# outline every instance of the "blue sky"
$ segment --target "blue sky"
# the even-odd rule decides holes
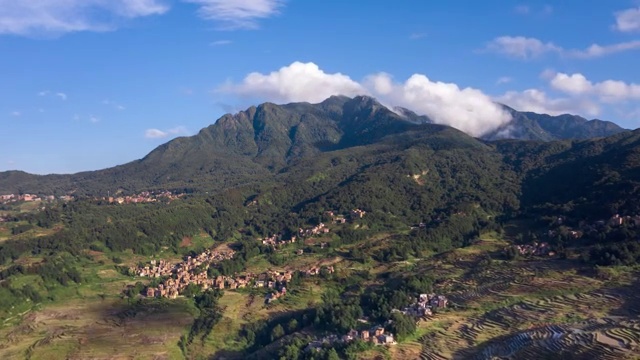
[[[627,128],[640,127],[640,5],[637,1],[473,1],[203,0],[48,0],[32,1],[0,0],[0,170],[18,169],[36,173],[66,173],[103,168],[138,159],[163,142],[177,136],[193,135],[225,113],[266,101],[281,103],[296,101],[318,102],[332,94],[370,94],[390,106],[404,106],[477,136],[511,120],[494,102],[502,102],[517,109],[555,114],[568,113],[614,121]]]

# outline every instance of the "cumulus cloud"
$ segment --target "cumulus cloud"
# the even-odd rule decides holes
[[[586,99],[564,98],[551,98],[544,91],[536,89],[528,89],[522,92],[514,91],[510,91],[499,97],[495,100],[521,111],[526,111],[554,115],[558,115],[570,113],[573,114],[585,114],[591,116],[597,116],[601,111],[600,107],[595,103]]]
[[[640,31],[640,7],[632,8],[621,11],[615,13],[616,20],[616,24],[614,26],[615,29],[622,32],[627,32]]]
[[[162,14],[168,11],[168,6],[161,0],[36,0],[23,1],[13,0],[0,0],[0,34],[29,35],[51,34],[58,35],[71,32],[86,31],[107,31],[115,29],[119,20]]]
[[[343,95],[352,96],[366,94],[376,96],[382,102],[389,105],[406,107],[420,114],[427,116],[437,123],[450,125],[477,137],[491,131],[510,121],[511,117],[487,95],[476,89],[470,88],[460,88],[456,84],[433,81],[423,74],[412,75],[409,79],[403,82],[396,82],[389,74],[381,73],[370,75],[361,82],[354,81],[346,75],[339,73],[326,73],[314,63],[295,62],[290,65],[267,74],[254,72],[248,75],[238,84],[228,83],[220,87],[219,91],[247,97],[258,98],[263,101],[286,102],[320,102],[332,95]]]
[[[600,101],[608,103],[616,103],[631,100],[640,100],[640,84],[628,83],[623,81],[610,79],[594,83],[589,80],[583,75],[579,73],[572,74],[558,73],[551,79],[550,84],[553,88],[562,92],[574,95],[591,96],[595,97]]]
[[[380,97],[383,102],[408,108],[419,114],[426,115],[436,123],[450,125],[467,133],[474,136],[480,136],[497,128],[511,121],[511,116],[506,112],[488,96],[479,90],[471,88],[460,88],[457,84],[433,81],[423,74],[415,74],[403,83],[396,83],[389,74],[381,73],[367,77],[365,81],[373,91],[375,95]]]
[[[247,97],[254,97],[277,102],[320,102],[332,95],[341,95],[352,96],[367,93],[363,86],[349,77],[340,73],[330,74],[326,73],[313,63],[294,62],[290,65],[281,68],[268,74],[253,72],[246,76],[240,84],[228,83],[220,87],[219,91]]]
[[[511,91],[497,98],[496,100],[519,110],[557,115],[566,113],[579,114],[590,116],[596,116],[602,113],[602,106],[613,106],[613,110],[619,112],[628,105],[640,99],[640,85],[617,80],[610,79],[599,82],[590,81],[585,75],[578,73],[570,74],[546,70],[541,77],[548,82],[550,90],[560,94],[556,97],[551,96],[541,89],[529,89],[521,92]]]
[[[200,6],[198,13],[203,19],[215,21],[219,23],[221,29],[231,30],[242,29],[254,29],[258,27],[259,20],[268,18],[278,14],[280,9],[284,4],[284,0],[182,0],[186,2],[195,4]]]
[[[155,128],[147,129],[144,134],[145,138],[152,139],[158,139],[165,138],[176,135],[184,134],[188,133],[187,132],[186,128],[182,126],[179,126],[174,128],[166,130],[160,130]]]
[[[593,87],[590,81],[586,79],[586,77],[581,74],[574,74],[570,75],[562,73],[557,73],[551,80],[551,86],[556,89],[562,91],[566,93],[575,94],[583,94],[590,91]]]
[[[605,45],[593,44],[584,49],[566,49],[551,42],[545,42],[535,38],[531,38],[520,36],[502,36],[494,39],[488,43],[484,49],[486,51],[500,54],[508,57],[528,60],[538,58],[548,54],[556,54],[563,57],[572,58],[580,58],[584,59],[595,58],[626,51],[640,49],[640,41],[631,41]]]
[[[56,93],[56,96],[60,98],[61,100],[66,101],[68,97],[66,93],[58,92],[60,93]]]

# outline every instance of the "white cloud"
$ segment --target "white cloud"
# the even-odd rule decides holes
[[[551,86],[556,89],[566,93],[575,94],[583,94],[591,91],[593,86],[590,81],[585,78],[582,74],[574,74],[570,75],[562,73],[557,73],[551,80]]]
[[[60,91],[56,92],[53,92],[48,90],[44,90],[37,93],[38,96],[43,97],[58,97],[60,100],[65,101],[68,99],[68,95],[65,93]]]
[[[514,37],[508,36],[504,36],[493,39],[485,48],[488,51],[494,52],[516,58],[527,59],[536,58],[548,53],[557,52],[562,52],[561,48],[550,42],[546,43],[534,38],[529,38],[521,36]]]
[[[640,31],[640,7],[628,9],[615,13],[616,21],[614,28],[619,31],[624,32]]]
[[[557,73],[550,81],[550,85],[555,89],[568,94],[596,97],[600,101],[607,103],[616,103],[631,100],[640,100],[640,84],[626,83],[622,81],[610,79],[594,83],[590,81],[583,75],[579,73],[569,75],[564,73]]]
[[[569,57],[582,58],[594,58],[616,53],[632,50],[640,49],[640,41],[631,41],[619,43],[603,46],[596,44],[594,44],[583,50],[565,50],[564,52],[565,56]]]
[[[403,83],[395,83],[388,74],[382,73],[367,77],[365,81],[376,95],[380,97],[382,102],[404,107],[427,116],[436,123],[450,125],[467,133],[474,136],[480,136],[497,128],[511,121],[511,116],[498,105],[488,96],[479,90],[471,88],[461,88],[455,84],[429,80],[427,76],[420,74],[415,74]]]
[[[521,36],[502,36],[494,39],[486,45],[484,50],[508,56],[512,58],[529,59],[538,58],[547,54],[557,54],[563,57],[572,58],[584,58],[582,59],[594,58],[621,52],[640,49],[640,41],[630,41],[607,45],[593,44],[584,49],[566,49],[551,42],[544,42],[535,38],[529,38]]]
[[[424,75],[415,74],[403,83],[395,82],[389,74],[380,73],[369,76],[361,83],[355,81],[345,75],[338,73],[326,73],[313,63],[295,62],[269,74],[253,73],[246,76],[240,84],[228,83],[220,87],[217,91],[248,97],[259,98],[264,101],[285,102],[320,102],[332,95],[345,95],[350,96],[366,94],[376,96],[384,103],[396,106],[402,106],[429,117],[437,123],[450,125],[476,136],[492,131],[511,120],[510,116],[488,96],[474,88],[459,88],[456,84],[432,81]]]
[[[200,6],[198,13],[201,17],[207,20],[213,20],[219,23],[221,29],[231,30],[240,29],[253,29],[258,28],[258,20],[268,18],[279,13],[279,9],[284,5],[284,0],[183,0],[183,1],[196,4]]]
[[[11,116],[15,117],[19,117],[23,114],[19,111],[14,111],[10,113]]]
[[[110,106],[117,110],[122,111],[126,109],[124,106],[118,103],[112,101],[108,99],[106,99],[101,102],[105,105]]]
[[[218,41],[214,41],[209,44],[211,46],[217,46],[228,45],[232,43],[232,41],[230,40],[216,40]]]
[[[361,85],[345,75],[339,73],[331,74],[326,73],[313,63],[296,62],[267,74],[255,72],[248,74],[240,84],[228,83],[220,87],[218,91],[249,97],[258,97],[266,100],[278,102],[320,102],[332,95],[341,95],[352,96],[368,92]]]
[[[162,14],[168,11],[168,6],[164,4],[162,0],[25,0],[0,0],[0,34],[31,35],[53,34],[58,35],[71,32],[86,31],[107,31],[115,29],[119,20]]]
[[[414,33],[410,34],[409,38],[412,40],[417,40],[422,39],[427,37],[427,33],[419,32],[421,33]]]
[[[554,115],[558,115],[570,113],[573,114],[585,114],[591,116],[595,116],[600,114],[601,110],[599,106],[592,101],[572,98],[550,98],[544,91],[536,89],[528,89],[522,92],[510,91],[499,97],[496,100],[517,110],[522,111],[526,111]]]
[[[512,82],[513,80],[512,78],[507,76],[503,76],[503,77],[498,78],[496,82],[497,85],[506,84]]]
[[[163,131],[155,128],[147,129],[144,134],[145,138],[154,139],[166,138],[175,135],[185,134],[189,132],[187,130],[184,126],[179,126],[174,128]]]
[[[515,7],[514,9],[515,13],[522,15],[548,15],[553,13],[553,8],[551,5],[547,4],[541,7],[533,6],[534,7],[527,5],[523,4]]]
[[[165,132],[158,129],[153,128],[151,129],[147,129],[145,132],[145,137],[148,138],[164,138],[168,136],[168,133]]]
[[[100,122],[100,119],[99,118],[94,116],[90,116],[89,119],[90,122],[95,124],[96,123]]]

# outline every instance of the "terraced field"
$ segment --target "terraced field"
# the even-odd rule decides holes
[[[449,297],[452,302],[452,308],[443,313],[437,314],[420,325],[432,330],[418,340],[422,345],[421,359],[437,360],[445,359],[640,359],[640,292],[636,291],[638,284],[636,274],[628,274],[614,281],[606,281],[586,275],[588,269],[576,269],[576,264],[566,261],[547,260],[539,262],[499,263],[482,269],[475,267],[462,276],[449,282],[453,288],[467,288],[452,293]]]

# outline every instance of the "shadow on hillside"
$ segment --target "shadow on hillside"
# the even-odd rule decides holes
[[[138,323],[147,327],[185,327],[193,321],[195,308],[186,301],[179,301],[164,299],[152,299],[140,298],[113,304],[112,306],[100,308],[101,316],[105,321],[117,326],[129,325]]]
[[[518,335],[523,332],[516,332],[509,334],[493,338],[477,346],[457,350],[452,355],[452,359],[475,359],[479,360],[500,359],[512,358],[517,359],[554,360],[591,360],[601,358],[597,352],[579,344],[574,344],[571,346],[565,346],[561,349],[552,350],[548,348],[543,344],[539,344],[529,341],[518,339]],[[527,331],[535,331],[533,328]],[[534,358],[532,354],[536,354]]]
[[[613,309],[607,314],[611,316],[616,316],[637,317],[640,313],[640,293],[638,290],[640,287],[640,279],[636,278],[630,285],[615,288],[615,292],[619,293],[624,302],[617,309]]]
[[[219,350],[213,354],[207,359],[212,360],[229,360],[244,359],[246,356],[246,354],[240,351],[224,350]]]

